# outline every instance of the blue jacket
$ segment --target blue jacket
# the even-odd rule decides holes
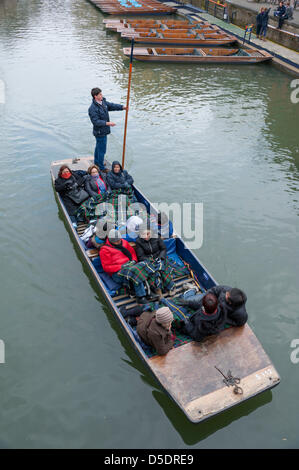
[[[94,100],[88,110],[89,117],[93,125],[93,135],[96,137],[101,137],[111,133],[110,126],[106,126],[106,122],[109,122],[110,120],[108,111],[118,111],[123,110],[123,105],[107,102],[104,97],[101,105]]]

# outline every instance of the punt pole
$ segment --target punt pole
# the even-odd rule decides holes
[[[127,126],[129,106],[130,93],[131,81],[132,70],[133,54],[134,42],[134,38],[132,38],[131,45],[130,65],[129,66],[129,76],[128,85],[127,98],[126,107],[125,124],[124,132],[123,147],[122,163],[122,167],[124,170],[125,154],[126,138],[127,130]]]

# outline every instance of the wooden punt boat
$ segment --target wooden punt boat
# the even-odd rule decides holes
[[[169,29],[166,25],[161,25],[159,26],[143,26],[133,27],[117,28],[116,32],[123,34],[123,36],[129,36],[131,37],[137,35],[141,32],[146,32],[161,33],[168,32],[175,36],[182,33],[189,34],[197,33],[212,34],[216,32],[220,32],[220,30],[217,26],[207,25],[201,26],[203,25],[196,25],[191,28],[186,28],[182,26],[173,29]]]
[[[189,45],[200,46],[204,45],[209,46],[230,44],[236,42],[237,39],[233,36],[223,32],[217,31],[210,33],[193,31],[191,32],[179,32],[166,30],[161,32],[150,32],[128,33],[122,32],[121,37],[128,40],[134,39],[136,43],[156,44],[165,45]]]
[[[208,28],[208,30],[211,26],[209,23],[201,21],[194,22],[186,21],[173,21],[171,22],[167,20],[131,20],[125,21],[111,20],[105,24],[106,29],[119,32],[128,28],[138,28],[142,27],[157,28],[174,29],[185,29]],[[214,27],[218,29],[215,25]]]
[[[110,15],[116,15],[120,14],[131,15],[140,15],[149,14],[153,15],[162,14],[172,14],[176,12],[176,8],[166,5],[156,0],[134,0],[134,2],[130,0],[129,1],[125,0],[120,1],[118,0],[90,0],[88,1],[98,8],[103,12]]]
[[[253,64],[266,61],[271,60],[272,56],[268,52],[251,48],[236,48],[232,49],[228,48],[142,48],[136,47],[133,52],[133,58],[140,61],[161,62],[190,63],[215,63],[238,64]],[[130,58],[131,48],[123,48],[123,53]]]
[[[160,385],[182,410],[190,421],[197,423],[219,413],[277,385],[281,381],[278,373],[248,324],[242,327],[225,329],[219,335],[208,337],[203,343],[197,343],[191,340],[173,349],[165,356],[150,355],[146,353],[133,330],[125,321],[119,309],[123,305],[131,306],[135,304],[135,299],[124,296],[113,296],[110,292],[101,276],[95,268],[95,264],[98,254],[96,250],[87,250],[79,237],[84,231],[87,225],[79,224],[76,230],[73,226],[60,197],[54,189],[57,202],[66,222],[68,230],[71,234],[82,256],[116,318],[138,354]],[[175,247],[177,255],[187,262],[194,272],[203,291],[214,286],[216,282],[203,265],[187,247],[179,237],[175,237]],[[67,164],[72,170],[87,170],[88,166],[94,162],[92,158],[85,157],[80,159],[55,161],[51,165],[51,175],[53,184],[61,164]],[[239,385],[243,390],[243,394],[234,394],[232,386],[226,385],[220,372],[216,370],[215,366],[226,375],[228,370],[240,379]],[[149,211],[151,204],[135,186],[134,190],[138,201],[146,205]],[[193,278],[176,279],[175,282],[179,290],[185,281],[194,282]]]

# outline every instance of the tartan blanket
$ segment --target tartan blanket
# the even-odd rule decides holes
[[[124,278],[124,285],[129,285],[130,280],[135,284],[147,281],[150,287],[155,288],[159,288],[168,290],[173,281],[173,278],[180,276],[187,275],[189,272],[187,267],[178,265],[168,258],[166,258],[165,262],[161,261],[155,261],[151,259],[139,262],[138,263],[131,261],[122,266],[121,270],[118,271],[118,275]]]
[[[76,212],[76,217],[78,222],[84,222],[88,223],[91,219],[98,219],[103,217],[107,220],[111,221],[119,225],[123,222],[125,223],[128,218],[135,214],[137,208],[131,207],[132,203],[137,202],[131,187],[126,190],[120,190],[122,189],[114,190],[89,198],[80,205]],[[138,215],[141,217],[148,217],[146,212]],[[144,212],[143,210],[138,212]]]

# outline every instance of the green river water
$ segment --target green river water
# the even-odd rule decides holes
[[[281,376],[281,385],[198,425],[191,424],[177,407],[157,385],[129,343],[78,256],[58,212],[50,179],[50,162],[61,158],[93,154],[94,139],[87,112],[91,87],[100,86],[109,102],[125,103],[128,79],[128,60],[121,54],[125,43],[116,35],[105,31],[101,12],[84,0],[0,0],[0,85],[5,88],[0,105],[0,252],[1,256],[0,283],[1,300],[0,337],[5,343],[5,363],[0,365],[0,446],[4,448],[258,448],[297,448],[299,443],[298,395],[299,365],[291,361],[291,342],[299,337],[298,246],[299,105],[291,102],[291,77],[269,65],[247,66],[195,66],[134,63],[127,140],[127,168],[133,175],[136,183],[153,202],[201,202],[204,209],[203,246],[195,252],[219,283],[238,286],[247,292],[249,323]],[[121,159],[124,113],[112,113],[111,118],[116,124],[108,140],[108,159]]]

